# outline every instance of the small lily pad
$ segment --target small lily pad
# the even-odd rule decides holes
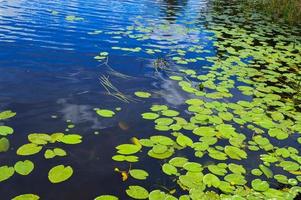
[[[73,169],[69,166],[65,167],[64,165],[59,165],[54,167],[49,171],[48,176],[48,177],[51,183],[59,183],[65,181],[71,177],[73,173]]]

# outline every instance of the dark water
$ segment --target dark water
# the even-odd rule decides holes
[[[175,27],[182,27],[184,23],[198,19],[206,9],[207,3],[203,1],[117,1],[84,1],[80,0],[70,1],[20,1],[10,0],[0,2],[0,109],[10,109],[17,112],[17,116],[7,124],[15,128],[15,134],[11,136],[11,151],[0,155],[0,165],[12,165],[20,159],[15,153],[16,148],[27,142],[27,134],[36,132],[43,133],[63,132],[67,126],[66,120],[71,120],[76,126],[68,132],[82,134],[84,139],[82,144],[62,147],[69,153],[68,157],[45,160],[42,154],[26,157],[35,163],[35,171],[28,176],[15,176],[0,184],[0,199],[10,199],[17,195],[27,193],[38,194],[44,200],[91,199],[101,194],[120,194],[121,199],[127,199],[122,192],[125,186],[120,180],[120,175],[113,172],[116,163],[112,162],[111,157],[114,153],[114,146],[127,141],[130,137],[151,134],[153,130],[149,124],[147,129],[140,117],[139,110],[146,110],[146,106],[142,103],[127,104],[105,94],[99,80],[101,74],[110,75],[111,79],[124,94],[131,94],[140,89],[155,90],[160,92],[153,101],[159,103],[169,104],[175,108],[183,102],[182,94],[175,90],[172,82],[162,77],[154,76],[154,70],[150,65],[156,56],[150,56],[140,53],[132,55],[127,52],[111,52],[111,46],[130,47],[144,46],[150,48],[154,47],[162,49],[162,55],[169,53],[174,46],[168,39],[178,40],[178,45],[189,46],[188,38],[192,37],[208,44],[208,49],[212,48],[209,41],[204,38],[207,34],[202,32],[203,26],[199,25],[200,31],[191,35],[181,35],[175,32],[169,32],[162,36],[158,29],[149,40],[139,41],[128,39],[118,40],[109,35],[102,34],[89,36],[88,32],[99,30],[106,32],[124,30],[138,20],[142,23],[149,24],[169,24]],[[72,180],[58,185],[51,184],[47,179],[47,175],[50,168],[57,164],[72,165],[75,172]],[[109,64],[113,69],[130,77],[126,79],[116,77],[109,73],[108,67],[99,64],[93,57],[101,51],[108,51],[110,55]],[[113,119],[100,119],[92,109],[96,107],[112,109],[116,107],[122,107],[122,113]],[[64,18],[69,15],[74,15],[85,19],[82,21],[70,22]],[[122,122],[128,126],[128,130],[119,129],[118,122]],[[93,131],[99,131],[100,135],[95,135]],[[50,118],[56,114],[57,119]],[[55,16],[52,11],[58,12]]]
[[[24,158],[32,160],[35,164],[35,170],[28,176],[14,176],[8,180],[0,183],[0,199],[6,200],[20,194],[29,193],[38,194],[43,200],[65,200],[69,199],[84,200],[92,199],[101,194],[117,194],[122,199],[127,199],[123,191],[131,180],[125,183],[121,182],[119,174],[112,171],[116,165],[111,159],[115,152],[114,147],[119,144],[129,142],[128,138],[151,135],[154,131],[152,126],[140,117],[141,111],[146,111],[152,103],[166,104],[173,108],[181,108],[188,94],[177,89],[177,83],[169,80],[164,72],[157,74],[152,66],[154,59],[171,54],[176,47],[189,48],[190,44],[200,43],[207,51],[200,55],[204,57],[216,55],[213,45],[214,39],[208,39],[213,35],[206,29],[206,19],[210,10],[209,3],[204,0],[165,0],[153,1],[149,0],[135,1],[74,0],[70,1],[47,0],[43,1],[33,0],[0,0],[0,110],[9,109],[17,112],[17,116],[5,124],[14,127],[15,133],[10,137],[11,149],[6,154],[0,154],[0,165],[12,165],[21,158],[14,153],[18,147],[27,142],[27,134],[32,133],[50,133],[66,131],[69,119],[76,127],[65,132],[81,134],[84,142],[77,145],[60,145],[69,153],[67,157],[45,160],[42,153]],[[102,75],[109,76],[113,84],[125,94],[132,95],[135,91],[142,90],[155,92],[154,98],[131,103],[126,103],[106,94],[99,79]],[[58,164],[71,165],[75,172],[72,179],[60,184],[51,184],[47,178],[49,169]],[[142,41],[109,32],[130,30],[134,24],[146,27],[167,26],[166,32],[162,32],[162,28],[154,29],[148,39]],[[114,109],[121,106],[122,112],[112,119],[103,119],[96,115],[93,108]],[[154,48],[162,50],[152,55],[143,52],[133,53],[125,51],[112,51],[113,46],[132,48],[141,47],[150,49]],[[209,62],[199,61],[185,66],[172,66],[176,69],[185,68],[197,69],[201,73],[206,73]],[[109,52],[108,66],[96,61],[93,57],[104,51]],[[137,164],[136,168],[142,167],[149,171],[157,167],[156,161],[143,164]],[[65,20],[71,14],[84,20],[72,21]],[[163,184],[165,179],[155,178],[150,182]],[[101,30],[100,34],[88,34],[96,30]],[[153,184],[147,182],[145,187],[152,188]],[[185,32],[187,27],[192,28],[191,32]],[[124,169],[129,168],[128,164],[123,164]],[[122,77],[114,72],[123,73]]]

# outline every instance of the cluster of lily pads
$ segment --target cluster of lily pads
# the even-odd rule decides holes
[[[48,148],[46,144],[54,144],[58,142],[71,145],[81,143],[82,139],[82,136],[75,134],[53,133],[54,134],[38,133],[32,133],[28,135],[28,139],[29,143],[23,145],[18,148],[16,154],[22,156],[28,156],[36,154],[40,152],[44,148],[46,148],[44,155],[45,159],[51,159],[57,156],[67,156],[67,152],[61,148]],[[14,166],[0,166],[0,182],[5,181],[11,177],[16,173],[25,176],[30,174],[34,169],[34,163],[28,159],[23,161],[19,161],[14,164]],[[54,184],[63,182],[69,179],[73,175],[73,170],[71,166],[57,165],[50,169],[48,175],[49,181]],[[32,194],[25,194],[17,196],[12,200],[23,200],[27,199],[34,200],[38,200],[39,196]],[[13,117],[16,113],[9,111],[2,111],[0,115],[1,120],[6,119]],[[11,134],[13,132],[11,128],[2,126],[5,128],[1,129],[1,133]],[[10,147],[4,146],[6,150]]]
[[[244,24],[246,17],[242,14],[231,15],[235,7],[224,9],[223,13],[208,15],[207,33],[213,33],[208,39],[213,41],[217,56],[198,56],[202,53],[209,53],[197,41],[187,49],[175,48],[170,51],[177,54],[171,57],[175,63],[183,65],[200,61],[208,61],[208,66],[201,69],[208,69],[207,74],[191,69],[182,69],[177,72],[170,74],[169,78],[177,83],[180,90],[190,94],[192,98],[186,100],[186,106],[185,112],[170,108],[166,105],[152,105],[150,110],[140,114],[144,119],[154,121],[154,129],[162,134],[157,133],[148,138],[141,138],[127,144],[122,144],[116,147],[117,152],[112,159],[119,162],[129,162],[134,166],[140,159],[139,154],[146,152],[150,159],[156,159],[161,167],[161,171],[173,181],[177,191],[164,191],[160,188],[151,191],[143,187],[143,180],[138,179],[136,185],[129,185],[126,194],[133,199],[196,199],[293,199],[301,190],[300,186],[301,178],[301,155],[298,148],[301,142],[301,109],[300,105],[301,55],[301,37],[296,35],[298,29],[290,29],[284,25],[270,24],[259,15],[251,14],[247,17],[248,23]],[[168,29],[168,24],[146,27],[137,21],[134,26],[130,26],[124,31],[107,33],[117,35],[121,34],[137,40],[148,40],[157,29]],[[95,199],[119,199],[113,195],[102,195]],[[144,49],[140,50],[150,54],[163,51],[155,49],[151,51]],[[111,49],[131,51],[127,48],[115,47]],[[183,156],[184,150],[192,153]],[[123,177],[133,175],[124,172]],[[187,29],[194,33],[197,29]],[[168,41],[176,45],[176,40]],[[191,57],[193,52],[196,57]]]

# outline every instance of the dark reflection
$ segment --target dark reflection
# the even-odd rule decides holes
[[[182,8],[185,8],[187,4],[187,0],[163,0],[164,4],[164,7],[162,7],[163,12],[165,13],[166,19],[172,21],[176,20],[177,17],[180,11],[184,9]]]

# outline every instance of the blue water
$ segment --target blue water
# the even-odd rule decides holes
[[[43,1],[33,0],[0,0],[0,110],[9,109],[17,112],[17,116],[5,124],[14,127],[15,133],[10,137],[11,145],[10,151],[4,154],[0,154],[0,165],[12,165],[19,160],[31,159],[35,164],[35,170],[28,176],[14,176],[8,180],[0,183],[0,199],[6,200],[20,194],[29,193],[38,194],[43,200],[92,199],[101,194],[119,194],[120,199],[127,199],[124,195],[125,184],[120,181],[120,175],[113,171],[116,164],[110,159],[114,153],[114,146],[127,142],[132,136],[149,135],[153,132],[152,126],[141,120],[140,114],[142,110],[147,110],[152,103],[163,103],[175,108],[181,106],[187,94],[178,90],[175,82],[168,80],[165,73],[156,74],[152,64],[155,58],[167,56],[176,47],[187,48],[191,42],[199,42],[205,49],[212,50],[212,41],[208,39],[213,34],[206,31],[203,19],[207,11],[207,2],[198,0],[184,1],[152,1],[148,0],[136,1],[74,0],[70,1],[48,0]],[[82,144],[71,146],[61,146],[69,153],[68,157],[45,160],[42,153],[38,155],[23,158],[16,155],[16,149],[23,144],[27,143],[27,134],[32,133],[49,133],[66,131],[67,125],[67,120],[71,120],[76,127],[66,132],[82,134],[84,138]],[[156,91],[154,98],[146,103],[125,103],[106,94],[98,79],[102,75],[109,76],[113,84],[125,94],[131,95],[138,90]],[[121,35],[107,34],[114,31],[124,31],[135,24],[154,27],[162,25],[170,27],[164,34],[159,28],[151,34],[149,39],[141,41]],[[47,178],[49,169],[58,164],[71,165],[75,172],[71,180],[57,185],[50,183]],[[113,109],[117,107],[122,107],[122,115],[118,115],[113,119],[102,119],[95,114],[95,107]],[[111,51],[113,46],[132,48],[138,47],[149,48],[158,48],[163,51],[150,56],[144,52],[130,53],[123,51]],[[109,52],[109,67],[101,64],[93,58],[102,51]],[[179,33],[173,30],[181,30],[182,27],[190,27],[197,30],[187,34]],[[189,65],[190,68],[199,69],[209,63],[202,61]],[[69,21],[65,18],[71,15],[84,19],[76,21]],[[114,75],[111,69],[128,77],[124,78]],[[146,170],[156,166],[156,163],[150,163],[146,166],[143,166]],[[88,33],[97,30],[102,30],[101,34],[93,35]],[[161,184],[166,180],[152,180]],[[212,51],[204,55],[215,55]],[[100,133],[95,136],[95,131]],[[125,169],[130,167],[125,165]]]

